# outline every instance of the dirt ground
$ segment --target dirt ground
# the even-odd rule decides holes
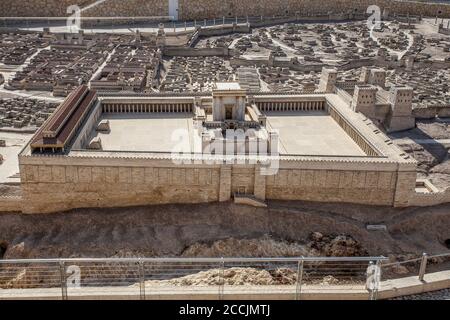
[[[21,258],[82,257],[128,257],[183,256],[187,257],[236,256],[263,256],[335,255],[339,256],[362,255],[385,255],[416,256],[424,252],[431,254],[449,252],[450,226],[450,204],[426,208],[411,208],[397,209],[389,207],[374,207],[355,205],[270,201],[267,208],[256,208],[228,203],[220,203],[192,205],[172,205],[108,209],[80,209],[62,213],[33,215],[13,214],[0,214],[0,239],[1,255],[6,259]],[[388,231],[366,231],[366,224],[385,224]]]

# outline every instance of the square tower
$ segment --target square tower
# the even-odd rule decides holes
[[[362,67],[359,81],[362,83],[367,84],[369,83],[370,75],[370,68],[364,67]]]
[[[373,85],[379,86],[383,88],[385,87],[386,77],[386,72],[384,69],[378,68],[380,69],[372,69],[370,75],[369,79],[369,83]]]
[[[415,119],[412,115],[412,110],[413,88],[406,86],[392,86],[389,93],[389,102],[391,105],[391,109],[389,114],[386,120],[386,127],[389,132],[407,130],[415,127]]]
[[[374,118],[375,116],[376,95],[378,90],[378,88],[372,85],[356,85],[354,91],[352,103],[352,110],[356,112],[360,112],[370,118]]]
[[[335,87],[337,79],[337,69],[323,68],[322,70],[318,91],[321,92],[330,93],[334,92]]]
[[[371,68],[363,67],[362,70],[360,77],[360,82],[365,84],[369,84],[382,87],[383,88],[385,87],[386,77],[386,72],[384,69],[378,68]]]

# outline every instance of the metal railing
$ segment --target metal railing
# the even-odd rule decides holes
[[[426,273],[433,269],[434,264],[450,261],[450,253],[435,255],[425,254],[421,257],[390,263],[386,257],[356,257],[346,258],[324,257],[268,258],[151,258],[41,259],[0,260],[0,299],[9,297],[46,298],[56,299],[85,298],[127,298],[132,299],[201,297],[207,295],[221,300],[225,296],[246,297],[263,293],[280,294],[283,298],[301,300],[304,294],[304,288],[318,292],[325,290],[329,292],[343,290],[347,292],[366,290],[370,299],[376,299],[381,280],[386,280],[414,276],[423,281]]]
[[[408,277],[416,275],[420,281],[423,281],[427,270],[435,264],[440,263],[446,262],[450,261],[450,253],[446,253],[434,255],[428,255],[427,253],[423,253],[421,257],[416,258],[408,259],[401,261],[394,262],[388,263],[382,263],[381,265],[383,280],[397,279],[404,277]]]
[[[90,298],[100,297],[137,299],[160,298],[180,298],[209,296],[214,298],[221,299],[228,295],[239,297],[264,293],[280,294],[286,299],[302,299],[302,289],[306,286],[315,290],[368,290],[370,299],[376,298],[376,293],[379,283],[375,283],[371,289],[366,286],[369,281],[378,281],[368,273],[369,266],[378,265],[385,261],[386,257],[363,257],[341,258],[299,257],[297,258],[125,258],[93,259],[40,259],[18,260],[0,260],[0,298],[16,297],[62,299],[68,299],[77,297]]]

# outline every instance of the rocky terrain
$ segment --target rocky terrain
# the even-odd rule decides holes
[[[256,208],[228,203],[221,204],[173,205],[108,209],[81,209],[62,213],[34,215],[0,214],[0,239],[4,259],[23,258],[77,257],[172,256],[196,257],[217,256],[252,256],[256,257],[313,255],[338,256],[373,255],[390,255],[419,256],[422,252],[435,253],[447,252],[450,235],[450,204],[427,208],[411,208],[397,209],[389,207],[374,207],[355,205],[270,201],[268,208]],[[387,231],[367,231],[366,224],[385,224]]]
[[[390,207],[374,207],[355,205],[271,201],[267,209],[236,205],[231,203],[191,205],[173,205],[108,209],[81,209],[63,213],[32,215],[14,214],[0,214],[0,259],[70,257],[251,257],[352,256],[385,255],[392,261],[401,261],[417,257],[425,251],[431,254],[449,252],[450,236],[450,205],[422,208],[395,209]],[[176,264],[162,267],[157,264],[148,267],[146,284],[152,286],[198,286],[217,285],[221,280],[220,271],[226,285],[291,285],[296,283],[297,263],[265,263],[260,264],[228,263],[222,271],[216,264],[188,265],[181,267]],[[310,262],[305,264],[303,282],[316,285],[353,284],[364,284],[367,265],[363,263],[356,270],[353,264],[350,270],[344,264],[331,272],[327,263]],[[59,268],[54,268],[45,276],[38,271],[15,266],[15,273],[1,274],[0,288],[23,288],[59,285]],[[80,266],[83,273],[83,285],[100,285],[109,281],[97,270],[103,270],[104,266],[87,266]],[[110,265],[119,276],[118,280],[125,285],[138,286],[136,270],[125,263]],[[382,272],[384,279],[417,273],[418,263],[390,267]],[[430,259],[428,270],[432,272],[449,267],[449,261]],[[386,231],[367,231],[366,224],[386,224]]]
[[[450,123],[448,119],[438,119],[434,120],[423,120],[417,121],[417,127],[414,129],[390,135],[400,147],[415,158],[418,162],[418,177],[427,178],[431,180],[438,188],[444,189],[450,187]]]

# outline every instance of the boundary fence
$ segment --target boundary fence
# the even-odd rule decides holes
[[[431,270],[433,264],[450,262],[450,253],[434,255],[425,254],[421,257],[390,263],[386,257],[304,257],[282,258],[154,258],[40,259],[0,260],[0,299],[20,296],[66,300],[72,297],[96,298],[101,297],[117,297],[131,299],[152,299],[156,298],[185,299],[192,296],[219,299],[235,294],[246,297],[263,293],[282,294],[284,298],[302,300],[302,289],[306,287],[317,292],[344,292],[348,296],[354,293],[365,292],[371,301],[377,299],[380,287],[384,281],[417,276],[419,281],[423,281],[426,273]]]
[[[216,299],[223,299],[224,295],[232,293],[236,289],[253,292],[270,291],[287,292],[290,298],[298,300],[302,299],[302,286],[313,285],[323,289],[333,287],[336,291],[344,287],[354,291],[368,289],[373,300],[376,296],[376,291],[379,286],[379,278],[376,273],[370,273],[370,267],[379,266],[387,259],[383,257],[322,258],[312,257],[299,257],[297,258],[134,258],[102,259],[40,259],[18,260],[0,260],[0,299],[13,292],[19,296],[25,292],[35,297],[56,296],[63,300],[70,299],[72,295],[82,295],[94,297],[113,293],[117,296],[132,297],[145,300],[150,295],[162,297],[177,296],[185,296],[203,294]]]

